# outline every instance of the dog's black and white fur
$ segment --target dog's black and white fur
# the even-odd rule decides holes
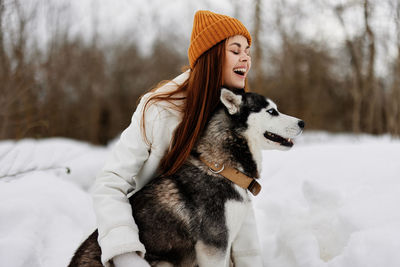
[[[305,123],[296,118],[279,113],[274,102],[257,94],[221,89],[221,106],[212,117],[188,160],[173,176],[156,178],[130,198],[134,218],[139,228],[140,239],[146,248],[146,260],[153,266],[226,266],[229,261],[230,249],[240,227],[241,214],[245,214],[250,200],[248,192],[220,175],[212,172],[199,158],[200,156],[208,161],[235,168],[250,177],[258,177],[262,163],[261,149],[289,149],[293,144],[291,139],[301,133]],[[97,230],[80,246],[69,266],[102,266],[100,262],[100,249],[97,242]]]

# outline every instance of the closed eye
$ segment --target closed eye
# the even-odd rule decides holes
[[[270,108],[272,109],[268,109],[267,112],[273,116],[278,116],[279,114],[276,109]]]

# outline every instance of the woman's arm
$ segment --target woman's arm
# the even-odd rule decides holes
[[[147,98],[143,97],[132,117],[131,123],[128,128],[123,131],[119,140],[113,150],[110,157],[105,166],[96,179],[92,195],[99,234],[99,243],[102,250],[102,261],[104,265],[113,257],[124,253],[137,251],[144,255],[145,249],[143,245],[139,240],[138,229],[132,216],[131,207],[128,199],[127,194],[135,190],[137,181],[135,181],[144,164],[149,158],[151,149],[142,136],[141,125],[143,106]],[[150,143],[152,143],[154,127],[159,127],[163,122],[160,118],[160,112],[155,105],[150,105],[146,112],[145,120],[146,128],[146,135]]]

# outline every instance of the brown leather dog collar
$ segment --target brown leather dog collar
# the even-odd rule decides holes
[[[248,190],[255,196],[261,191],[261,185],[253,178],[249,177],[243,173],[233,168],[227,167],[229,166],[222,165],[222,167],[217,164],[213,164],[205,160],[204,158],[200,157],[200,160],[208,166],[210,170],[211,171],[216,174],[219,174],[241,187]]]

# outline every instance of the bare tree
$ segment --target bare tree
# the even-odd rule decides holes
[[[255,0],[254,8],[254,19],[253,40],[254,52],[253,54],[254,64],[253,68],[255,73],[255,77],[254,80],[255,88],[261,88],[262,82],[263,71],[262,64],[263,57],[262,54],[262,45],[260,40],[261,30],[261,19],[262,15],[261,10],[262,1],[260,0]]]
[[[18,137],[23,135],[29,128],[34,127],[35,121],[34,102],[32,82],[34,77],[32,67],[29,61],[27,50],[28,36],[28,32],[27,25],[35,18],[36,5],[29,11],[23,8],[22,3],[18,0],[9,1],[6,6],[4,1],[0,2],[0,63],[1,75],[0,73],[1,85],[1,121],[0,134],[3,136],[12,135]],[[5,40],[6,33],[9,40],[6,47]],[[8,14],[5,18],[6,10]],[[11,21],[15,23],[10,25]],[[12,21],[11,15],[14,16]],[[7,25],[2,24],[7,23]]]
[[[378,112],[378,117],[381,113],[381,109],[378,106],[381,95],[379,91],[376,83],[375,70],[376,46],[376,38],[374,33],[371,27],[371,5],[368,0],[364,0],[363,7],[364,15],[365,41],[367,45],[367,54],[366,67],[365,88],[363,91],[363,99],[367,100],[369,101],[365,101],[367,111],[366,114],[366,131],[371,133],[374,131],[374,127],[377,127],[377,132],[382,132],[383,125],[381,119],[375,119],[375,116]]]
[[[7,101],[6,92],[6,87],[8,83],[8,80],[10,68],[9,59],[5,50],[4,36],[5,34],[4,24],[5,16],[5,5],[4,0],[0,0],[0,81],[2,81],[2,85],[0,85],[0,119],[3,123],[0,123],[0,137],[5,135],[7,121],[8,119],[6,105]]]
[[[354,81],[350,89],[351,94],[353,102],[352,123],[352,132],[359,133],[361,129],[361,115],[362,97],[362,93],[364,86],[364,81],[362,73],[362,62],[360,52],[357,48],[357,46],[354,41],[349,34],[347,29],[346,24],[343,18],[343,13],[345,9],[354,6],[354,2],[346,5],[339,5],[334,8],[335,13],[342,27],[345,34],[345,42],[348,52],[351,57],[351,65],[353,72],[354,77]]]
[[[397,56],[393,64],[393,69],[391,74],[393,78],[389,94],[387,96],[386,115],[388,122],[388,131],[396,135],[400,136],[400,0],[389,0],[389,4],[392,9],[394,13],[394,23],[396,31],[396,37]]]
[[[4,44],[5,34],[4,24],[5,16],[5,9],[6,9],[5,5],[4,0],[0,0],[0,74],[1,78],[8,76],[10,69],[9,59],[5,50],[5,42]]]
[[[362,129],[370,133],[383,131],[383,125],[381,116],[383,115],[383,91],[380,91],[377,85],[375,68],[376,54],[376,37],[371,25],[371,13],[373,9],[369,0],[363,0],[362,2],[356,1],[350,1],[345,4],[339,4],[333,8],[345,34],[345,43],[349,54],[351,58],[351,66],[353,73],[354,82],[350,89],[353,102],[353,107],[352,124],[353,132],[359,133]],[[363,13],[363,29],[359,36],[351,36],[348,32],[348,26],[344,20],[343,13],[349,9],[362,3]],[[360,120],[363,116],[363,121]]]

